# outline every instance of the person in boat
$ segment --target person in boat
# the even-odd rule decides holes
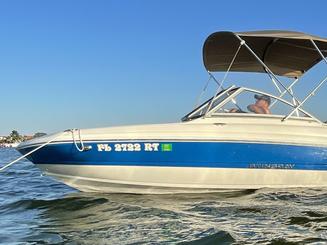
[[[254,97],[256,100],[255,104],[248,105],[247,108],[250,112],[253,112],[257,114],[271,114],[269,107],[271,100],[269,96],[265,95],[257,95],[257,93]],[[240,109],[234,108],[229,111],[231,113],[246,113],[246,112]]]
[[[256,100],[255,104],[248,105],[247,109],[252,112],[256,113],[257,114],[271,114],[269,107],[271,100],[269,96],[265,95],[257,95],[258,94],[254,95],[254,97]]]

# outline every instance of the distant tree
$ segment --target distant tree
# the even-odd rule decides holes
[[[41,137],[46,135],[47,134],[42,132],[38,132],[34,134],[33,137],[34,138]]]
[[[7,142],[5,143],[12,143],[21,142],[23,140],[23,136],[20,135],[17,130],[13,130],[9,136],[7,137],[5,141]]]

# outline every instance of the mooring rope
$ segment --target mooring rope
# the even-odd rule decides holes
[[[61,133],[62,134],[57,135],[48,141],[44,143],[36,148],[27,153],[13,161],[7,164],[0,168],[0,172],[4,170],[15,163],[24,158],[35,152],[49,144],[64,134],[68,132],[70,132],[70,130],[67,130]]]

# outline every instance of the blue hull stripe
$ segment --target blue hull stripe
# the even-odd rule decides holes
[[[105,165],[156,166],[179,167],[201,167],[224,168],[253,168],[278,169],[327,170],[327,148],[323,147],[289,145],[261,143],[219,142],[157,142],[157,151],[148,151],[145,146],[146,142],[131,142],[140,145],[139,151],[115,151],[115,144],[132,144],[127,140],[126,142],[100,142],[111,149],[111,151],[98,151],[99,143],[86,143],[92,146],[91,150],[84,152],[78,152],[74,145],[70,143],[49,145],[32,154],[29,158],[34,164],[62,164],[85,165]],[[18,150],[23,154],[27,153],[36,146],[23,148]],[[137,150],[134,145],[132,149]]]

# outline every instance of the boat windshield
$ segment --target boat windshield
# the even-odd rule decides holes
[[[183,118],[182,121],[187,121],[195,119],[200,117],[207,116],[207,117],[220,115],[223,113],[241,113],[256,114],[279,115],[284,116],[290,113],[297,105],[295,101],[294,104],[290,102],[269,94],[254,90],[246,88],[230,88],[222,91],[217,95],[211,98],[205,102]],[[312,117],[309,113],[305,112],[302,108],[298,108],[294,113],[293,117]]]
[[[291,112],[297,104],[292,104],[279,98],[259,91],[243,88],[241,88],[237,94],[228,98],[225,102],[220,104],[217,108],[213,108],[210,114],[214,115],[218,113],[240,113],[261,114],[265,114],[280,115],[284,116]],[[301,109],[295,111],[294,117],[307,117],[310,115]]]
[[[182,121],[186,121],[195,119],[203,116],[209,111],[213,108],[220,104],[234,93],[237,89],[238,88],[231,88],[224,90],[220,91],[217,95],[212,97],[199,106],[191,112],[184,117],[183,116]]]

